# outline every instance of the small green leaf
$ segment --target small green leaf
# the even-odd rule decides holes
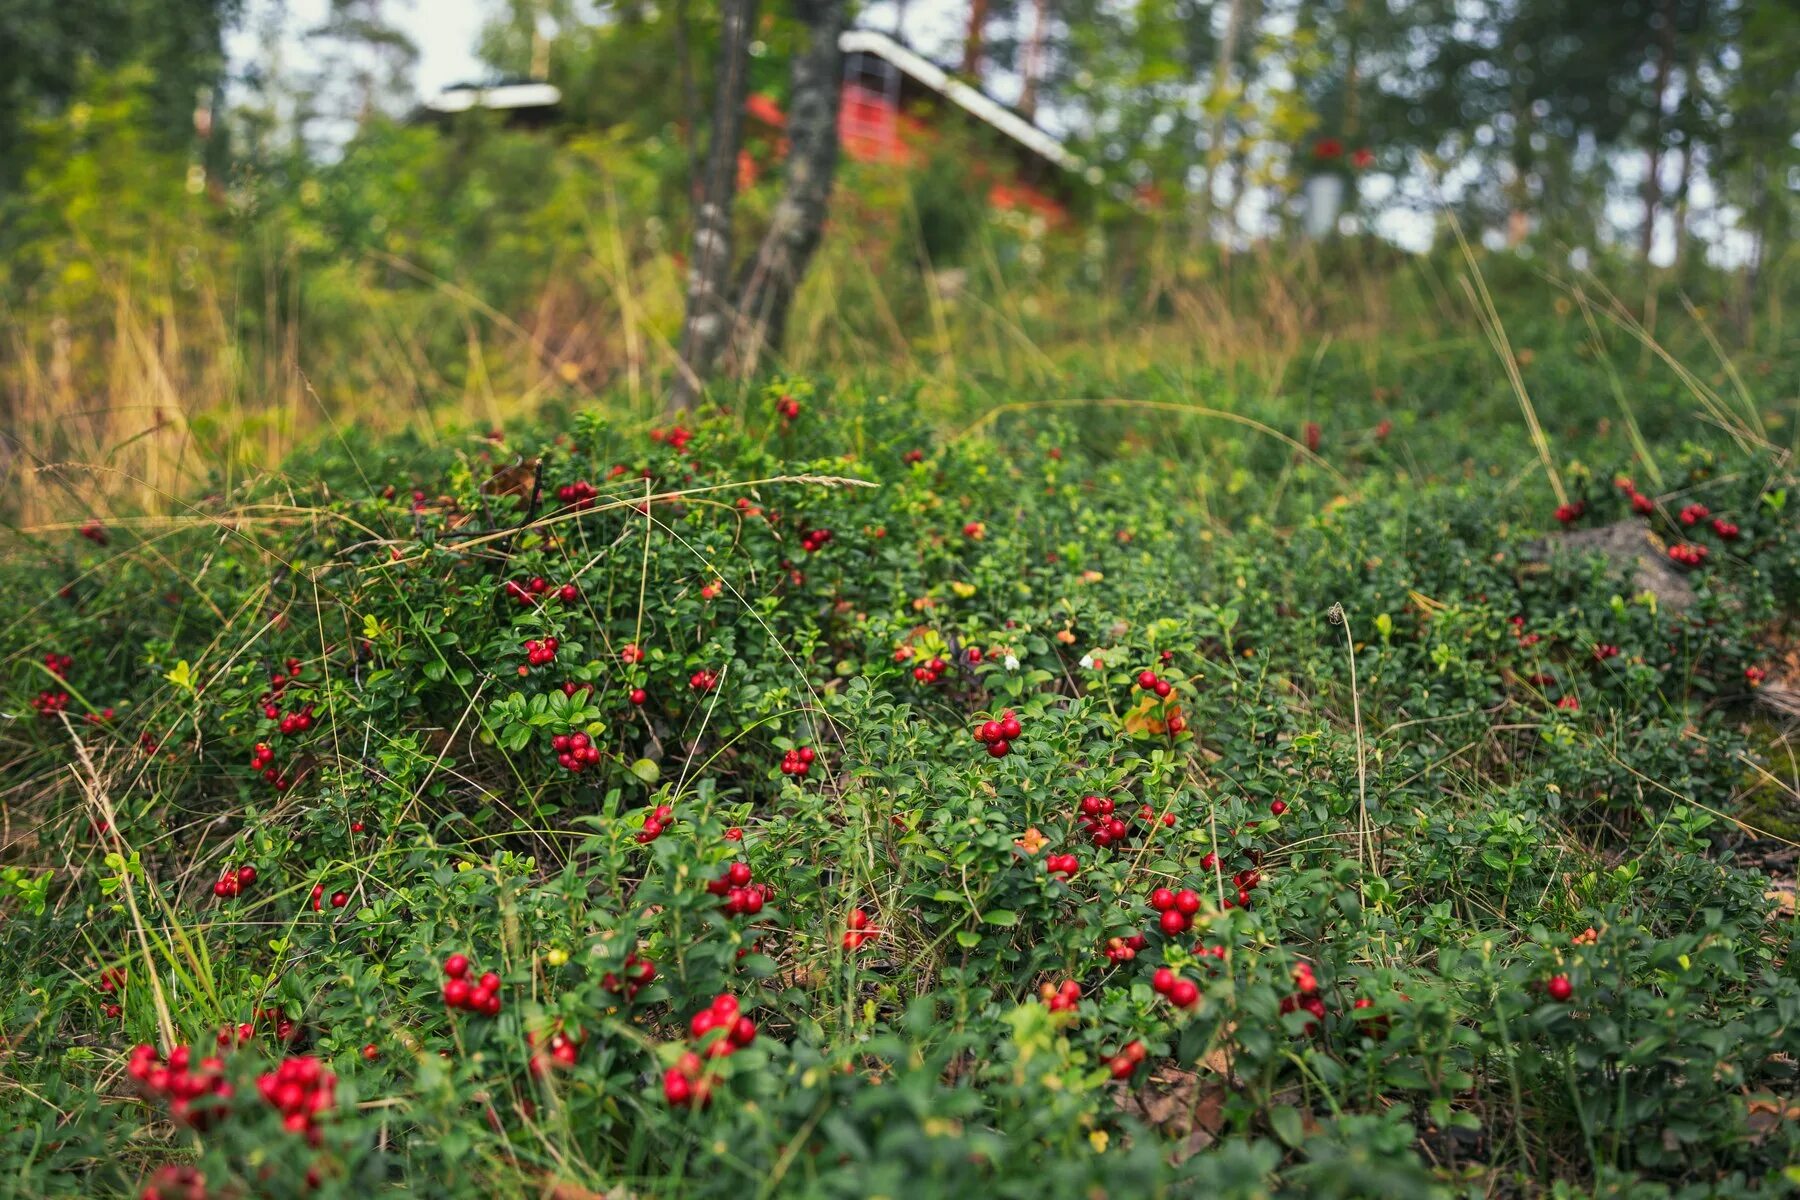
[[[1010,910],[1000,909],[994,909],[984,914],[983,919],[986,923],[1003,927],[1012,927],[1017,925],[1019,919],[1017,913]]]
[[[971,930],[959,930],[956,935],[957,943],[965,948],[973,948],[980,943],[980,935]]]
[[[630,769],[632,774],[646,784],[653,785],[659,781],[661,774],[659,765],[655,761],[645,758],[641,758],[632,763]]]
[[[1298,1147],[1304,1139],[1304,1127],[1299,1109],[1289,1106],[1278,1106],[1270,1112],[1270,1123],[1273,1130],[1283,1143],[1291,1147]]]

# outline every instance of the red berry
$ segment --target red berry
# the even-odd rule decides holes
[[[1559,974],[1549,980],[1547,986],[1547,992],[1554,1001],[1565,1002],[1571,998],[1574,990],[1572,983],[1567,975]]]
[[[469,960],[465,954],[455,953],[445,959],[443,966],[444,973],[450,978],[459,979],[466,975],[470,967]]]

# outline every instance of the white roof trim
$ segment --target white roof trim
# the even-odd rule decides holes
[[[885,59],[916,80],[1043,157],[1070,171],[1081,171],[1084,163],[1053,137],[977,90],[951,77],[940,67],[883,33],[865,29],[851,29],[841,34],[839,48],[843,53],[866,52]]]
[[[561,99],[560,89],[547,83],[501,85],[487,88],[459,87],[451,88],[424,102],[424,107],[435,112],[447,114],[461,113],[477,107],[496,110],[555,106]]]

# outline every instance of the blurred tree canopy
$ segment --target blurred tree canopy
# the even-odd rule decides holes
[[[1025,0],[956,0],[923,25],[942,36],[920,49],[1054,132],[1098,171],[1102,214],[1152,223],[1192,247],[1221,241],[1240,245],[1291,230],[1307,177],[1328,170],[1349,182],[1348,222],[1365,233],[1396,217],[1442,235],[1444,211],[1491,239],[1683,258],[1700,242],[1753,271],[1786,242],[1800,208],[1800,0]],[[309,77],[282,76],[276,38],[228,81],[223,34],[254,15],[241,0],[0,0],[0,205],[55,139],[34,143],[27,131],[64,116],[95,76],[133,69],[146,144],[201,163],[213,183],[249,168],[267,186],[328,167],[343,149],[302,135],[307,123],[332,115],[354,143],[406,109],[414,51],[397,7],[386,0],[330,0],[323,23],[285,35],[303,40],[323,68]],[[608,131],[664,171],[670,218],[682,221],[707,129],[720,30],[719,6],[706,0],[490,0],[477,51],[493,78],[547,78],[562,90],[557,136]],[[762,5],[747,86],[783,102],[802,29],[788,2]],[[924,4],[867,5],[867,20],[906,38]],[[196,105],[221,116],[203,143],[196,130]]]
[[[30,149],[26,133],[33,118],[59,114],[77,97],[89,75],[135,65],[145,69],[145,130],[167,145],[183,145],[194,139],[196,109],[211,106],[225,75],[224,33],[241,12],[243,0],[0,0],[0,194],[16,185],[24,173]]]

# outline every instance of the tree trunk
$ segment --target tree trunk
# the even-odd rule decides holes
[[[1675,35],[1673,5],[1667,0],[1657,6],[1661,19],[1660,46],[1654,82],[1647,169],[1642,191],[1646,209],[1641,235],[1641,253],[1647,264],[1653,247],[1656,216],[1660,201],[1661,144],[1663,137],[1665,99],[1674,57]]]
[[[727,341],[733,323],[729,293],[732,258],[732,221],[748,69],[749,48],[756,21],[757,0],[721,0],[721,50],[715,85],[714,113],[704,179],[695,213],[693,246],[688,268],[688,293],[675,379],[665,410],[673,415],[691,406]]]
[[[784,192],[774,211],[771,224],[755,256],[746,264],[738,296],[734,359],[738,371],[753,372],[762,355],[780,351],[792,301],[821,240],[839,154],[838,126],[843,70],[838,42],[846,21],[846,0],[793,0],[795,14],[806,30],[806,42],[792,61],[788,128],[789,148],[784,167]]]
[[[1213,71],[1206,157],[1206,170],[1200,196],[1198,227],[1196,231],[1200,238],[1210,241],[1212,221],[1217,199],[1215,194],[1222,168],[1226,161],[1225,134],[1227,123],[1227,104],[1238,40],[1243,21],[1245,0],[1229,0],[1226,27],[1218,46]]]
[[[984,35],[988,12],[988,0],[972,0],[969,21],[965,40],[962,67],[962,73],[978,80],[983,50]]]
[[[1043,69],[1042,63],[1046,33],[1048,0],[1034,0],[1033,26],[1022,61],[1021,72],[1023,79],[1021,95],[1017,107],[1019,112],[1031,121],[1035,119],[1039,79]]]

